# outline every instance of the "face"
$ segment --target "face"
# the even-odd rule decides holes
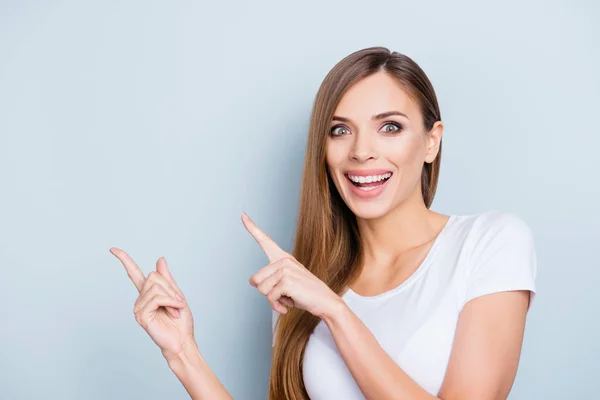
[[[425,129],[418,103],[414,100],[401,88],[400,84],[386,73],[379,72],[356,83],[343,96],[335,111],[326,143],[326,163],[330,174],[343,200],[358,218],[371,219],[380,217],[407,201],[423,201],[420,186],[421,173],[424,162],[432,162],[437,155],[444,125],[438,121],[429,132]]]

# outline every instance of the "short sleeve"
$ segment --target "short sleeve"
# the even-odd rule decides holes
[[[278,318],[280,313],[274,310],[272,312],[272,345],[274,348],[275,344],[276,334],[276,329]]]
[[[532,231],[526,223],[517,216],[506,212],[495,211],[485,214],[474,229],[475,240],[468,263],[465,286],[465,295],[463,305],[472,299],[488,294],[505,291],[526,290],[530,291],[530,308],[534,298],[536,290],[535,283],[537,272],[537,260]]]

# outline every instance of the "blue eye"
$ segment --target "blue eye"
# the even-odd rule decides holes
[[[387,133],[393,133],[402,130],[402,126],[400,124],[393,122],[389,122],[385,124],[384,123],[384,127],[389,126],[393,126],[396,128],[391,130],[387,129],[385,129],[383,130]]]
[[[347,134],[349,132],[347,128],[345,126],[341,125],[336,125],[338,126],[335,126],[331,129],[330,134],[332,136],[341,136],[345,134],[346,133],[340,133],[340,130],[338,129],[345,130]]]

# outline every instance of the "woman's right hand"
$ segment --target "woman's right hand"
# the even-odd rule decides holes
[[[125,268],[128,275],[138,290],[139,294],[133,309],[136,320],[146,331],[152,339],[161,349],[164,357],[169,360],[178,356],[189,346],[195,346],[193,316],[181,291],[178,287],[169,271],[166,261],[163,256],[156,262],[156,271],[151,271],[146,278],[141,270],[125,251],[113,247],[109,251],[120,260]]]

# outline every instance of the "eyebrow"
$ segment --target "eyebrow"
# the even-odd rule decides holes
[[[371,118],[372,121],[383,119],[393,115],[403,116],[407,119],[409,119],[406,114],[403,113],[398,111],[389,111],[387,112],[386,112],[374,115]],[[347,118],[339,116],[333,116],[333,121],[351,122],[351,120]]]

